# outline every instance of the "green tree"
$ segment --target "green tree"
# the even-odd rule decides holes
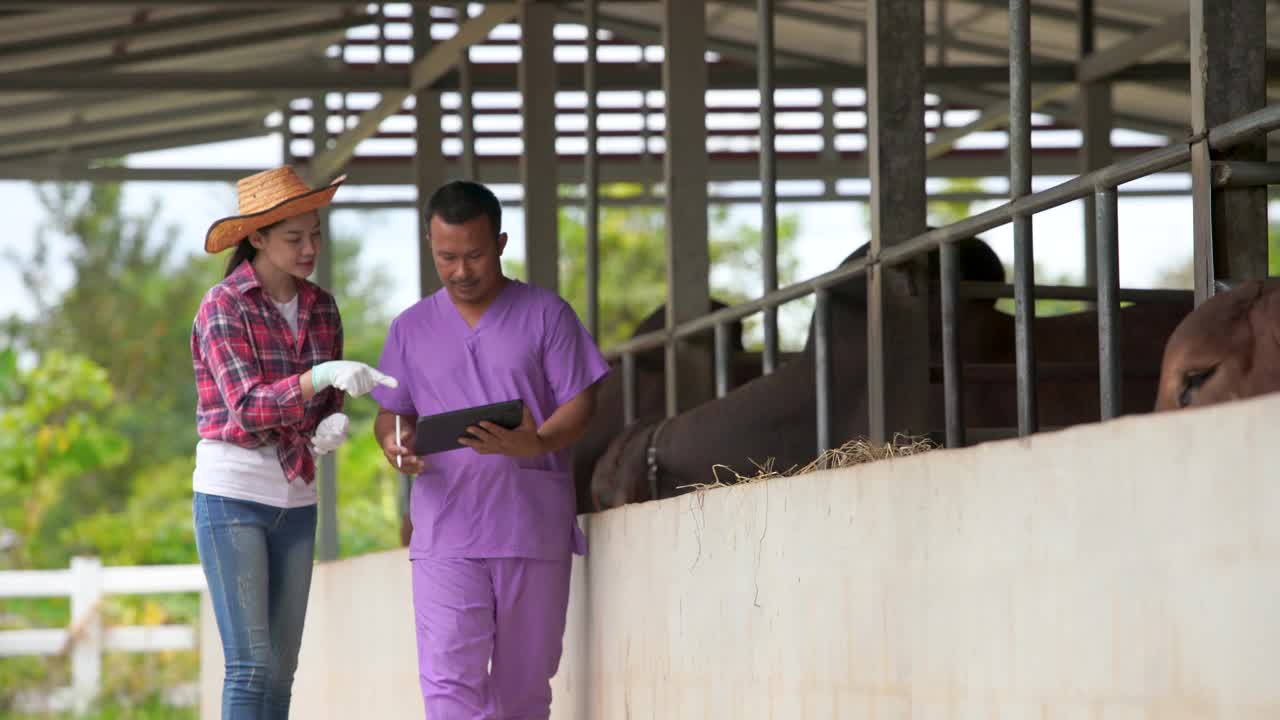
[[[0,553],[0,567],[36,567],[65,566],[67,555],[57,535],[65,523],[65,504],[60,500],[84,491],[102,471],[118,466],[129,456],[128,440],[113,428],[110,420],[115,397],[104,370],[86,358],[57,352],[47,354],[39,365],[28,371],[18,371],[13,350],[0,354],[0,373],[4,378],[5,405],[0,408],[0,523],[6,531],[12,548]]]

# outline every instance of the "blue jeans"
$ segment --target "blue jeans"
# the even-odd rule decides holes
[[[209,588],[212,606],[221,636],[225,660],[225,675],[222,698],[222,720],[270,720],[287,718],[311,581],[317,516],[315,506],[286,509],[235,499],[196,492],[193,499],[193,513],[197,548]]]

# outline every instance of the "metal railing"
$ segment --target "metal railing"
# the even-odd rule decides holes
[[[1186,297],[1186,292],[1163,290],[1120,290],[1118,270],[1118,185],[1189,163],[1194,143],[1206,141],[1213,150],[1223,150],[1280,127],[1280,105],[1272,105],[1212,128],[1205,136],[1160,148],[1082,175],[1042,191],[1022,195],[1002,205],[951,224],[931,230],[872,255],[851,261],[842,267],[667,329],[650,332],[616,345],[605,354],[611,359],[621,359],[624,388],[624,420],[628,425],[636,420],[635,354],[671,345],[707,331],[716,333],[715,356],[718,398],[728,393],[729,324],[809,295],[816,296],[813,326],[819,452],[831,448],[829,292],[834,286],[864,274],[875,265],[898,265],[938,248],[941,253],[942,344],[947,445],[964,445],[959,396],[960,372],[956,311],[961,288],[953,243],[1052,208],[1094,195],[1097,205],[1098,279],[1096,293],[1087,288],[1032,287],[1026,270],[1015,266],[1015,289],[1021,281],[1031,292],[1015,308],[1015,322],[1025,327],[1031,321],[1034,299],[1070,299],[1095,301],[1099,317],[1099,367],[1102,416],[1104,420],[1119,415],[1121,368],[1117,334],[1120,302],[1128,300],[1167,301]],[[1021,352],[1016,363],[1020,398],[1034,385],[1035,365]],[[1009,285],[985,283],[964,283],[970,297],[1007,297]],[[1020,418],[1020,434],[1027,433],[1026,418]],[[881,351],[869,342],[869,356]]]

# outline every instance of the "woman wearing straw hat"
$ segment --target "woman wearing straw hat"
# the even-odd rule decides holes
[[[316,190],[309,189],[288,166],[257,173],[238,182],[239,214],[216,221],[207,232],[204,249],[211,254],[235,247],[223,279],[206,293],[193,324],[191,346],[198,396],[197,422],[199,434],[193,483],[193,514],[198,552],[207,578],[226,663],[222,703],[222,718],[287,718],[309,590],[316,528],[315,456],[332,451],[346,439],[347,417],[341,413],[344,392],[354,397],[368,393],[377,383],[395,388],[397,381],[362,363],[341,360],[343,335],[340,316],[333,296],[305,279],[313,272],[322,239],[317,209],[328,204],[344,177]]]

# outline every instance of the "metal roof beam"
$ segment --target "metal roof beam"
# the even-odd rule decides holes
[[[274,131],[259,122],[238,122],[178,130],[164,133],[149,133],[133,138],[124,138],[110,142],[69,147],[58,151],[17,152],[6,156],[0,156],[0,164],[18,161],[87,164],[90,159],[122,157],[129,154],[188,147],[205,144],[258,137]]]
[[[231,119],[237,122],[260,121],[262,116],[279,108],[279,100],[268,98],[238,98],[230,101],[222,100],[103,120],[13,133],[0,133],[0,156],[11,154],[16,150],[36,150],[108,142],[122,135],[128,137],[171,129],[176,125],[188,127],[197,122],[225,124]]]
[[[1182,13],[1155,27],[1140,33],[1107,49],[1091,53],[1078,63],[1077,78],[1078,82],[1085,84],[1111,78],[1136,65],[1143,59],[1171,45],[1189,41],[1190,13]]]
[[[84,45],[97,45],[118,40],[131,40],[165,32],[187,32],[198,31],[201,26],[228,22],[229,17],[225,10],[202,14],[170,17],[79,31],[57,36],[31,38],[0,44],[0,58],[8,58],[18,55],[55,50],[63,50]],[[271,14],[269,10],[250,9],[241,17],[251,17]]]
[[[1038,3],[1031,8],[1033,19],[1042,18],[1058,21],[1075,26],[1078,22],[1078,16],[1076,10],[1047,6]],[[1108,18],[1099,16],[1095,18],[1095,23],[1098,27],[1129,32],[1137,32],[1151,28],[1148,24],[1114,18]],[[1008,0],[963,0],[969,4],[987,8],[994,11],[1008,12]]]
[[[227,51],[229,42],[234,41],[234,48],[241,49],[280,42],[286,40],[337,32],[371,22],[371,15],[343,15],[334,18],[280,26],[240,33],[230,37],[221,36],[161,47],[105,58],[95,58],[58,64],[48,68],[49,72],[74,70],[97,70],[131,65],[140,63],[185,58],[203,53]]]
[[[118,72],[102,71],[46,70],[0,73],[0,92],[61,91],[194,91],[203,90],[216,91],[253,90],[306,93],[318,91],[366,91],[403,90],[410,78],[408,70],[388,69],[371,72],[357,70],[285,69],[265,69],[210,71],[176,70]]]
[[[263,168],[212,168],[202,169],[87,167],[84,153],[56,154],[0,160],[0,179],[52,180],[57,179],[107,181],[231,181],[258,172]],[[865,153],[844,153],[835,161],[825,162],[820,159],[779,157],[778,180],[838,180],[867,178]],[[275,131],[264,127],[229,126],[218,130],[223,134],[208,140],[214,130],[205,130],[203,135],[152,137],[98,148],[97,157],[118,157],[129,153],[265,135]],[[963,151],[929,162],[928,177],[1004,177],[1007,173],[1007,161],[1001,152],[975,153]],[[355,157],[346,168],[350,185],[413,185],[412,161],[408,158]],[[625,159],[602,155],[600,159],[600,181],[606,183],[627,181],[653,183],[661,180],[661,166],[633,158]],[[753,153],[740,159],[709,158],[710,182],[758,181],[758,160]],[[519,185],[519,158],[494,158],[481,156],[480,165],[487,184]],[[1036,175],[1069,176],[1078,174],[1078,163],[1074,152],[1037,152],[1035,163]],[[579,156],[560,156],[558,173],[562,184],[582,183],[583,166]],[[1132,158],[1149,148],[1116,148],[1116,161]],[[297,158],[296,165],[304,171],[308,165],[305,158]],[[451,169],[460,161],[452,155],[445,160]],[[778,198],[781,203],[790,202],[786,196]]]
[[[602,29],[605,29],[634,41],[654,45],[661,45],[662,39],[660,26],[630,18],[598,12],[598,18]],[[756,57],[756,50],[753,43],[717,36],[709,30],[706,42],[708,49],[730,59],[754,64]],[[800,63],[824,65],[832,63],[828,58],[800,51],[776,47],[775,56],[780,60]],[[562,19],[582,24],[586,20],[581,10],[566,7],[560,11]]]
[[[437,67],[427,74],[393,68],[372,71],[299,69],[295,70],[165,71],[107,72],[42,70],[0,73],[0,92],[71,91],[135,91],[252,90],[305,93],[319,91],[396,91],[404,98],[411,94],[404,89],[411,83],[416,87],[446,90],[457,88],[457,75],[448,67]],[[791,88],[853,87],[865,84],[867,71],[861,66],[830,64],[811,68],[777,68],[777,86]],[[926,82],[933,87],[1008,84],[1007,65],[926,66]],[[660,67],[605,67],[600,70],[601,89],[660,89]],[[1188,63],[1175,61],[1136,64],[1108,75],[1116,82],[1179,81],[1188,78]],[[757,87],[755,69],[712,65],[708,70],[711,89],[749,89]],[[515,91],[516,64],[494,65],[474,74],[473,86],[476,91]],[[1077,70],[1073,63],[1057,63],[1036,65],[1029,69],[1033,83],[1076,82]],[[583,88],[581,67],[561,63],[557,69],[560,89]],[[1267,67],[1269,75],[1280,73],[1280,60],[1270,60]],[[427,85],[418,85],[423,77],[429,77]]]
[[[482,42],[495,27],[516,17],[520,6],[516,3],[495,3],[486,5],[482,13],[459,26],[455,35],[440,43],[435,44],[425,56],[415,59],[409,70],[409,82],[404,89],[386,92],[377,106],[362,114],[357,125],[339,137],[335,145],[317,156],[308,170],[309,180],[313,185],[332,179],[353,155],[358,144],[376,133],[382,121],[399,111],[409,95],[429,87],[455,65],[460,55],[472,45]]]
[[[1031,110],[1038,110],[1050,103],[1076,95],[1080,84],[1096,82],[1116,76],[1137,65],[1142,59],[1171,45],[1187,39],[1189,30],[1189,13],[1184,13],[1104,50],[1090,53],[1077,64],[1077,81],[1059,84],[1036,93],[1031,100]],[[960,139],[972,133],[994,129],[1002,126],[1009,120],[1010,104],[1005,98],[984,109],[976,119],[965,126],[940,132],[927,147],[927,154],[930,159],[947,154]]]

